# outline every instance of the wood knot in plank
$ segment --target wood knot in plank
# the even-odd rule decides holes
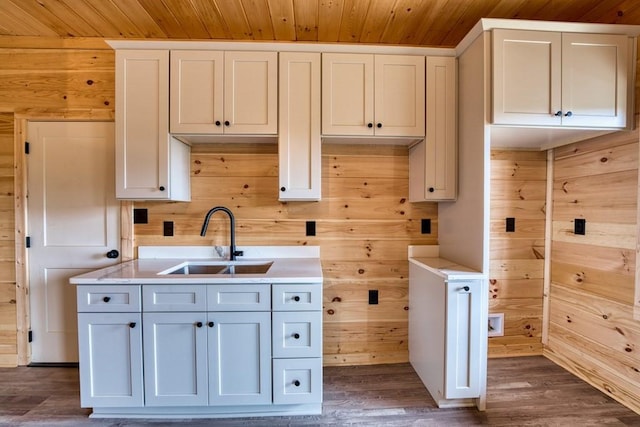
[[[361,268],[359,270],[358,268],[358,273],[360,274],[364,274],[365,272],[365,270]]]
[[[409,310],[409,307],[408,306],[404,306],[404,310],[407,311]]]
[[[327,312],[327,314],[332,315],[336,314],[334,313],[336,312],[332,309],[328,309]]]
[[[605,321],[606,320],[608,319],[608,315],[604,314],[603,313],[602,317]]]
[[[602,157],[600,160],[601,163],[606,163],[608,160],[608,158],[606,157]]]
[[[567,323],[572,323],[572,320],[570,316],[568,315],[567,314],[566,319]]]
[[[628,352],[629,353],[633,351],[633,347],[632,349],[629,345],[625,347],[625,352]]]
[[[623,330],[618,327],[613,328],[617,331],[620,335],[625,336],[625,334]]]
[[[406,202],[406,198],[401,198],[400,200],[400,204],[404,204]]]
[[[568,193],[567,187],[568,183],[566,180],[565,182],[563,182],[562,186],[562,190],[564,193]]]

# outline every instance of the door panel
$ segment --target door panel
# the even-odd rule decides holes
[[[77,327],[75,315],[75,287],[68,284],[68,279],[72,276],[113,264],[119,260],[106,258],[106,253],[113,249],[119,250],[119,202],[115,200],[114,179],[114,124],[102,122],[30,122],[27,131],[30,147],[27,159],[28,212],[27,231],[32,246],[28,249],[32,344],[32,362],[74,362],[78,361],[77,346]]]

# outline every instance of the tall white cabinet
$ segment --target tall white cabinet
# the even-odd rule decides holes
[[[321,152],[320,113],[321,57],[319,53],[281,52],[279,59],[279,127],[278,143],[279,161],[279,199],[284,201],[289,200],[321,200]]]
[[[189,169],[190,165],[190,147],[170,136],[168,119],[169,105],[169,52],[165,50],[117,50],[116,58],[116,197],[122,199],[165,200],[190,201]]]
[[[322,135],[345,136],[370,136],[423,137],[425,120],[424,109],[424,56],[348,54],[340,53],[323,53],[322,58]]]
[[[511,125],[623,128],[627,125],[627,103],[629,66],[631,57],[629,37],[625,35],[607,34],[563,33],[558,32],[508,29],[493,29],[492,34],[493,94],[493,123]]]

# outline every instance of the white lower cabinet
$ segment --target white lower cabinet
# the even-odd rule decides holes
[[[157,416],[228,416],[284,414],[317,414],[321,412],[322,390],[322,283],[304,284],[160,285],[78,286],[78,312],[79,325],[81,402],[83,407],[93,407],[93,416],[104,417]]]
[[[479,398],[482,392],[483,358],[487,360],[482,343],[486,338],[486,317],[482,313],[482,298],[486,298],[482,279],[448,279],[410,262],[409,297],[409,358],[412,365],[439,407],[470,406],[468,399]]]
[[[140,285],[122,285],[116,287],[104,286],[77,286],[78,329],[81,407],[142,407],[144,403],[142,355],[142,330],[140,296]]]

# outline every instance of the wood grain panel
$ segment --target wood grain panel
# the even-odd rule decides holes
[[[637,170],[638,155],[637,142],[593,151],[580,156],[574,156],[556,160],[554,164],[554,180],[563,180],[574,177],[582,177],[596,175],[601,175],[625,171],[632,171]]]
[[[575,265],[558,262],[552,262],[551,267],[551,280],[555,283],[585,293],[604,297],[616,301],[629,304],[633,304],[634,299],[635,283],[633,275],[629,274],[621,274],[604,271],[594,267],[586,265]]]
[[[489,313],[504,313],[504,337],[489,337],[489,357],[542,354],[542,314],[545,243],[546,193],[546,153],[537,151],[491,150],[490,249],[489,292]],[[515,218],[515,231],[506,231],[506,218]]]
[[[585,235],[576,235],[574,232],[574,221],[553,221],[552,228],[552,236],[554,241],[598,246],[605,247],[612,247],[633,250],[636,246],[636,224],[631,224],[605,223],[587,222]]]

